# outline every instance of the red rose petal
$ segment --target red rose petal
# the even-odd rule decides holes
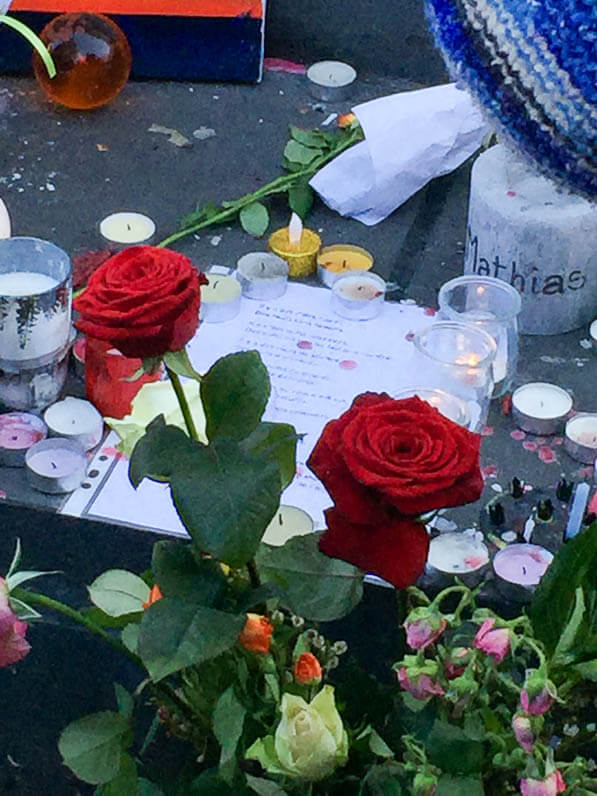
[[[321,537],[319,545],[321,551],[328,556],[342,559],[366,572],[375,574],[391,583],[398,588],[405,588],[415,582],[424,569],[429,547],[429,537],[422,524],[410,519],[393,521],[378,526],[354,524],[340,513],[337,508],[326,510],[327,529]]]

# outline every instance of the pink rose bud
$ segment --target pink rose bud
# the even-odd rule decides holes
[[[27,624],[19,620],[13,614],[13,621],[11,626],[6,630],[0,634],[0,667],[11,665],[21,660],[27,655],[31,648],[25,637],[25,633],[27,629]]]
[[[556,769],[547,777],[541,780],[528,778],[520,781],[520,791],[523,796],[554,796],[566,790],[566,784],[560,771]]]
[[[409,616],[404,624],[407,644],[412,648],[417,650],[424,649],[436,641],[442,635],[448,624],[447,621],[436,612],[430,612],[427,608],[415,609]]]
[[[527,754],[531,754],[534,740],[534,736],[532,730],[531,722],[529,718],[520,714],[516,714],[513,718],[512,723],[512,728],[518,743]]]
[[[501,663],[510,650],[510,644],[509,631],[505,628],[499,628],[493,629],[496,621],[495,618],[488,618],[481,626],[475,636],[473,643],[474,647],[480,650],[493,658],[496,663]]]
[[[4,578],[0,576],[0,635],[7,631],[13,624],[16,617],[10,606],[8,598],[8,589]]]
[[[460,676],[464,673],[467,664],[470,658],[471,649],[464,647],[459,647],[457,648],[453,648],[450,652],[450,656],[443,661],[444,669],[444,674],[447,680],[451,680]]]
[[[527,670],[524,684],[521,693],[520,700],[522,709],[530,715],[542,715],[550,709],[557,696],[556,686],[546,677],[544,672],[539,669],[534,670]]]
[[[415,699],[424,700],[434,696],[443,696],[445,692],[441,685],[435,681],[427,674],[416,674],[410,677],[406,668],[402,667],[398,672],[398,680],[401,687],[412,695]]]

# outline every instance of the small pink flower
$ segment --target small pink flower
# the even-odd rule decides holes
[[[533,746],[534,738],[530,719],[526,716],[518,714],[513,717],[512,724],[512,728],[517,741],[526,754],[531,754]]]
[[[501,663],[510,650],[510,644],[509,631],[505,628],[501,628],[493,629],[496,620],[493,618],[489,618],[482,624],[474,638],[473,644],[474,646],[493,658],[496,663]]]
[[[528,778],[520,781],[520,789],[522,796],[554,796],[566,790],[566,784],[560,771],[556,769],[547,777],[541,780]]]
[[[10,606],[8,599],[8,589],[4,578],[0,576],[0,636],[10,628],[11,628],[16,618]]]
[[[14,619],[12,625],[4,632],[0,634],[0,667],[7,666],[16,663],[24,658],[29,652],[31,648],[25,637],[27,628],[27,624],[15,618]]]
[[[442,634],[447,626],[447,621],[442,618],[434,622],[431,617],[416,619],[417,620],[410,622],[407,620],[404,624],[406,632],[406,641],[409,646],[414,649],[424,649],[436,641]]]
[[[412,695],[415,699],[424,700],[433,696],[443,696],[445,692],[441,685],[433,680],[429,675],[423,674],[416,675],[411,679],[408,675],[407,669],[403,666],[398,672],[398,680],[401,687]]]
[[[521,693],[520,700],[522,709],[527,713],[535,716],[542,715],[550,709],[554,701],[554,697],[547,688],[544,688],[536,695],[531,699],[527,691],[523,690]]]

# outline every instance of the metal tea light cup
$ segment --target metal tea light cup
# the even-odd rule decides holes
[[[516,376],[517,368],[519,340],[517,319],[521,309],[521,297],[517,290],[503,280],[472,275],[460,277],[450,280],[441,286],[438,297],[439,317],[448,320],[460,321],[471,324],[489,333],[496,340],[497,350],[493,365],[494,392],[492,397],[498,397],[509,391]]]

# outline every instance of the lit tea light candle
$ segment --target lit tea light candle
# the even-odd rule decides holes
[[[328,102],[337,102],[346,100],[350,96],[357,74],[354,68],[348,64],[340,61],[327,60],[313,63],[307,71],[307,77],[311,94],[318,99]]]
[[[368,251],[361,247],[348,244],[337,244],[322,248],[318,256],[318,274],[322,283],[331,287],[338,277],[354,271],[369,271],[373,265],[373,257]]]
[[[527,599],[538,584],[553,560],[553,554],[545,548],[539,545],[524,543],[514,543],[507,546],[496,553],[493,560],[493,568],[499,584],[500,580],[519,588],[507,589],[508,596],[512,599]]]
[[[63,494],[76,490],[85,478],[87,463],[85,451],[79,443],[73,440],[58,438],[53,438],[40,441],[31,446],[25,456],[25,460],[27,476],[30,486],[36,490],[50,494]]]
[[[286,292],[289,269],[287,262],[276,255],[269,252],[251,252],[241,257],[237,263],[236,277],[240,283],[243,297],[261,300],[268,300],[282,296]]]
[[[332,286],[332,308],[340,317],[356,320],[367,320],[377,317],[382,310],[385,298],[386,284],[382,278],[372,273],[360,273],[342,276],[335,281]]]
[[[11,413],[0,414],[0,465],[12,467],[23,467],[25,463],[25,454],[32,445],[44,439],[47,435],[47,428],[44,422],[38,416],[28,413],[11,412]]]
[[[299,217],[293,213],[289,226],[279,229],[272,233],[268,241],[268,248],[275,254],[280,257],[288,263],[289,274],[290,278],[301,278],[309,275],[316,270],[318,253],[321,247],[321,239],[314,231],[304,227]]]
[[[565,390],[554,384],[542,382],[531,382],[516,389],[512,395],[512,416],[518,427],[533,434],[544,435],[552,435],[560,433],[573,406],[572,396]]]
[[[135,212],[118,212],[108,216],[101,221],[99,227],[100,233],[109,248],[118,250],[128,246],[143,244],[147,245],[151,243],[156,231],[156,225],[151,218],[143,214]]]
[[[292,537],[309,534],[313,531],[314,524],[312,519],[306,512],[299,508],[292,506],[281,505],[272,520],[267,527],[263,538],[263,542],[275,546],[281,546]]]
[[[232,276],[213,273],[205,273],[209,284],[201,286],[200,318],[204,322],[224,322],[232,319],[239,314],[241,303],[241,286],[239,280]]]
[[[44,413],[44,420],[48,427],[51,436],[60,437],[76,441],[86,450],[90,450],[96,446],[102,438],[104,425],[102,416],[96,408],[89,401],[69,396],[47,408]]]
[[[11,223],[9,214],[6,206],[4,202],[0,198],[0,239],[10,238],[11,234]]]
[[[451,584],[455,575],[468,585],[472,587],[478,584],[484,577],[489,560],[489,551],[483,540],[483,535],[479,531],[467,530],[468,531],[442,533],[431,540],[425,571],[425,578],[436,587],[444,587]]]
[[[433,388],[421,387],[415,387],[406,389],[393,395],[394,398],[399,399],[410,397],[415,395],[435,408],[445,417],[462,426],[468,426],[470,419],[470,413],[467,404],[461,399],[443,390]]]
[[[597,456],[597,413],[579,413],[567,421],[565,431],[564,447],[568,454],[576,460],[588,464],[592,464]]]

